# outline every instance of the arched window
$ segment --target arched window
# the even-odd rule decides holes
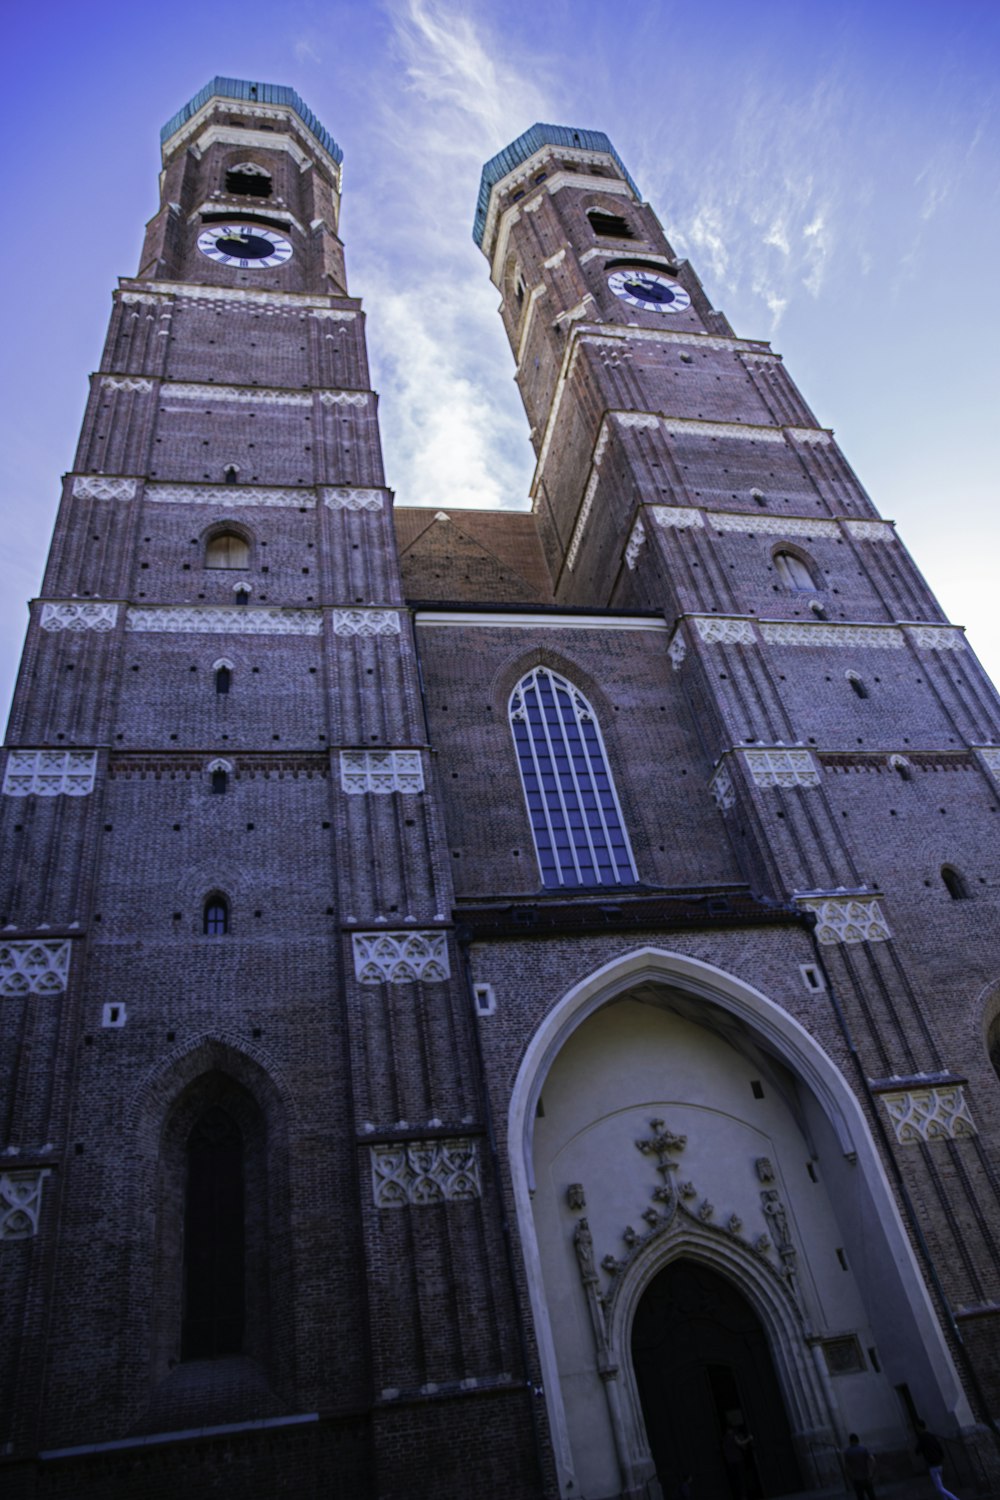
[[[861,699],[867,699],[869,695],[867,687],[863,679],[855,672],[849,670],[845,672],[845,676],[856,696]]]
[[[509,714],[543,882],[547,886],[631,884],[637,877],[597,722],[588,703],[571,683],[542,666],[523,677],[511,696]]]
[[[587,215],[592,229],[596,236],[619,239],[631,239],[635,237],[627,221],[623,216],[598,209],[590,209]]]
[[[232,671],[230,667],[226,664],[220,664],[215,670],[215,690],[217,694],[224,695],[229,693],[231,685]]]
[[[249,565],[250,548],[247,539],[236,531],[224,530],[212,534],[205,544],[204,566],[209,569],[246,569]]]
[[[802,558],[788,550],[780,550],[774,553],[774,562],[780,581],[788,592],[815,592],[816,586],[809,568]]]
[[[220,893],[214,893],[206,899],[203,910],[203,931],[205,935],[214,936],[226,935],[229,930],[229,905],[225,896]]]
[[[244,1177],[244,1141],[238,1125],[230,1113],[219,1105],[210,1105],[196,1121],[187,1140],[184,1215],[184,1284],[181,1356],[184,1360],[217,1358],[243,1352],[246,1239]]]
[[[211,772],[211,790],[213,794],[225,795],[228,785],[228,775],[226,771],[219,766]]]
[[[226,192],[230,194],[260,198],[266,198],[270,196],[272,188],[272,180],[270,174],[263,167],[251,162],[243,162],[232,167],[226,173],[225,184]]]
[[[941,878],[949,894],[953,900],[964,900],[969,899],[970,893],[968,885],[962,874],[956,869],[948,864],[941,868]]]
[[[237,606],[245,606],[249,604],[250,598],[250,592],[248,588],[244,587],[239,587],[234,592],[234,599]]]
[[[239,470],[238,466],[234,464],[230,464],[225,467],[224,472],[224,479],[226,484],[236,484],[238,481]]]

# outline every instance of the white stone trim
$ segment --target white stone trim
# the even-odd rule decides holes
[[[470,1201],[481,1198],[481,1181],[477,1141],[468,1137],[401,1142],[397,1144],[381,1144],[370,1147],[373,1200],[377,1208],[399,1208],[445,1202]]]
[[[781,363],[781,356],[770,350],[734,336],[716,336],[693,330],[642,328],[629,325],[616,325],[597,332],[582,331],[579,336],[579,343],[606,345],[623,342],[628,343],[636,341],[669,342],[697,347],[738,353],[744,356]],[[659,261],[665,266],[675,265],[664,257],[644,255],[642,259]],[[588,254],[607,254],[598,247]],[[585,255],[581,260],[581,264],[587,259]]]
[[[325,308],[317,308],[312,310],[310,315],[319,320],[342,321],[346,322],[355,320],[357,315],[355,311]]]
[[[161,387],[161,399],[173,399],[297,406],[311,406],[313,401],[312,395],[277,388],[229,386],[204,383],[164,382]]]
[[[709,616],[694,616],[692,618],[699,635],[706,644],[755,644],[755,635],[751,624],[747,619]]]
[[[802,749],[768,748],[762,749],[746,750],[742,752],[753,782],[759,787],[817,787],[820,783],[820,774],[814,758],[809,751]]]
[[[978,1133],[969,1111],[962,1085],[946,1087],[913,1088],[883,1093],[881,1097],[898,1142],[905,1145],[938,1140],[962,1139]]]
[[[70,942],[65,940],[16,939],[0,941],[0,996],[61,993],[67,988],[70,963]]]
[[[788,436],[801,443],[808,445],[826,446],[832,443],[833,439],[832,431],[826,429],[805,427],[797,427],[789,426],[784,429]]]
[[[382,635],[398,635],[402,632],[399,611],[382,609],[333,609],[333,634],[340,636],[353,636],[370,637]]]
[[[698,508],[656,505],[650,508],[656,522],[661,528],[682,530],[703,528],[704,524],[702,513]]]
[[[709,791],[720,811],[725,812],[731,809],[736,804],[736,793],[728,767],[723,761],[717,768],[709,783]]]
[[[779,427],[761,426],[749,424],[710,421],[674,417],[662,418],[663,429],[674,436],[707,436],[715,438],[733,438],[780,444],[784,442],[783,429]]]
[[[509,614],[472,613],[447,611],[421,610],[415,613],[415,623],[419,626],[466,628],[472,627],[530,629],[628,631],[648,630],[664,632],[670,628],[663,619],[624,616],[614,619],[598,616],[551,615],[539,613]]]
[[[584,495],[582,503],[566,556],[566,566],[570,571],[574,568],[601,475],[595,461]]]
[[[88,498],[102,500],[130,500],[134,498],[138,482],[135,478],[115,477],[96,475],[86,475],[73,478],[71,493],[74,498]]]
[[[97,752],[92,750],[64,749],[10,749],[7,755],[2,790],[3,795],[15,797],[68,795],[77,797],[87,795],[93,790],[97,763]]]
[[[128,376],[117,377],[113,376],[102,377],[101,384],[102,388],[115,391],[120,390],[141,393],[149,393],[153,388],[152,380],[144,378]]]
[[[641,517],[636,520],[624,554],[626,565],[630,571],[634,571],[637,565],[639,554],[646,539],[646,533]]]
[[[186,605],[182,606],[131,606],[126,611],[125,629],[130,632],[202,633],[215,632],[243,635],[319,635],[322,631],[322,613],[319,609],[285,608],[277,606],[240,606]]]
[[[68,601],[47,601],[42,604],[40,616],[40,628],[49,632],[66,631],[77,632],[87,630],[106,632],[113,630],[117,620],[118,604],[100,601],[84,602]]]
[[[414,750],[364,750],[341,750],[340,755],[341,790],[349,794],[364,794],[418,793],[425,790],[421,752]]]
[[[543,266],[547,269],[553,269],[559,266],[565,258],[566,254],[565,246],[543,261]]]
[[[892,541],[896,538],[892,524],[881,520],[871,520],[847,519],[841,523],[853,539],[868,541]]]
[[[0,1170],[0,1242],[32,1238],[37,1234],[42,1201],[42,1191],[45,1178],[50,1175],[50,1169],[25,1169]]]
[[[795,622],[760,622],[759,628],[765,643],[775,645],[826,646],[895,649],[901,649],[905,643],[902,631],[893,626]]]
[[[962,630],[950,627],[933,625],[913,625],[907,627],[908,633],[916,646],[921,649],[963,651],[967,648]]]
[[[320,404],[324,406],[345,405],[360,407],[367,405],[369,398],[367,393],[361,392],[335,391],[322,391],[319,396]]]
[[[854,944],[889,940],[892,936],[876,897],[852,895],[848,896],[819,895],[812,897],[795,897],[800,906],[815,913],[817,918],[816,937],[821,945],[832,945],[837,943]]]
[[[533,320],[537,304],[548,292],[548,286],[543,282],[539,282],[529,293],[522,312],[521,327],[515,359],[518,369],[520,369]]]
[[[356,980],[363,985],[379,985],[385,983],[441,982],[450,978],[450,965],[446,932],[430,930],[399,933],[379,932],[358,932],[351,935]]]
[[[307,488],[298,489],[233,485],[216,486],[206,485],[192,485],[152,482],[146,486],[145,498],[152,503],[175,504],[201,504],[226,507],[237,506],[255,506],[271,508],[314,508],[316,503],[314,492]]]
[[[975,748],[985,764],[988,771],[996,780],[1000,781],[1000,747],[976,746]]]
[[[786,517],[770,514],[717,512],[705,511],[705,526],[724,532],[745,532],[780,536],[815,537],[840,537],[840,527],[836,521]]]
[[[668,649],[668,654],[674,671],[679,671],[687,654],[687,647],[685,638],[682,631],[678,628]]]
[[[212,95],[199,110],[162,144],[162,157],[165,163],[168,154],[190,137],[203,130],[212,111],[221,106],[248,118],[278,121],[302,139],[330,171],[339,192],[341,180],[341,167],[322,145],[298,114],[287,106],[266,106],[243,100],[232,100],[220,95]],[[283,138],[273,133],[238,131],[229,127],[234,144],[263,145],[265,149],[273,149]],[[297,157],[301,168],[303,159],[300,151]],[[305,157],[305,165],[311,165],[311,161]],[[223,130],[228,127],[216,126]]]
[[[326,507],[332,510],[367,511],[381,511],[383,507],[383,491],[375,489],[347,489],[325,488],[320,491]]]
[[[272,307],[313,315],[326,311],[337,314],[337,310],[329,308],[329,300],[305,294],[279,292],[272,289],[218,287],[193,283],[155,282],[131,283],[141,289],[131,290],[127,286],[118,294],[123,302],[149,304],[170,303],[176,298],[185,298],[196,301],[249,304],[265,308]],[[354,318],[354,312],[344,311],[340,316]]]

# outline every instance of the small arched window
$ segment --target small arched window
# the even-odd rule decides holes
[[[855,672],[849,670],[845,672],[845,677],[856,696],[861,699],[867,699],[869,695],[867,687],[860,675]]]
[[[230,690],[232,677],[232,670],[227,664],[220,664],[215,670],[214,678],[215,682],[215,690],[217,694],[222,695],[228,694]]]
[[[229,930],[229,905],[225,896],[220,893],[214,893],[205,900],[203,912],[203,931],[205,935],[214,936],[226,935]]]
[[[810,569],[803,559],[796,554],[786,550],[780,550],[774,553],[774,562],[779,579],[786,590],[790,592],[814,592],[816,588]]]
[[[215,769],[211,773],[211,790],[213,794],[222,795],[226,793],[228,785],[228,775],[226,771],[220,767]]]
[[[944,865],[941,870],[941,878],[949,894],[953,900],[965,900],[970,898],[970,893],[968,885],[962,874],[955,868],[949,865]]]
[[[549,886],[632,884],[637,876],[598,725],[589,704],[569,681],[541,666],[522,679],[511,696],[509,713],[543,884]]]
[[[229,169],[226,173],[225,184],[226,192],[235,195],[265,198],[270,196],[272,189],[272,179],[266,169],[253,162],[243,162]]]
[[[246,538],[235,531],[224,530],[213,534],[208,540],[205,547],[204,566],[209,569],[246,569],[249,565],[250,546]]]
[[[224,472],[224,480],[226,484],[236,484],[238,481],[239,467],[233,463],[225,467]]]
[[[626,219],[620,215],[597,209],[590,209],[587,216],[593,231],[599,237],[619,239],[633,239],[635,236]]]
[[[904,781],[910,781],[912,778],[912,768],[910,763],[903,755],[895,754],[889,757],[888,763],[890,768]]]

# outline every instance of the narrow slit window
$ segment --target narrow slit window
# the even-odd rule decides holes
[[[856,673],[849,671],[845,674],[852,690],[859,699],[867,699],[869,695],[867,687],[862,678]]]
[[[229,693],[231,685],[232,672],[228,666],[223,665],[217,668],[215,674],[215,690],[217,694],[224,695]]]
[[[550,887],[633,884],[636,872],[597,721],[589,704],[570,682],[541,666],[522,679],[511,696],[509,714],[543,884]]]
[[[941,868],[941,878],[949,894],[953,900],[968,900],[970,895],[968,884],[962,874],[955,868],[947,865]]]
[[[184,1216],[184,1292],[181,1360],[212,1359],[243,1352],[245,1312],[245,1231],[244,1142],[236,1121],[219,1105],[209,1107],[194,1126],[187,1141]]]

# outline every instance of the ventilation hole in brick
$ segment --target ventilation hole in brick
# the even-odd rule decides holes
[[[765,1097],[763,1085],[760,1080],[753,1079],[750,1084],[752,1092],[754,1098],[759,1100]]]

